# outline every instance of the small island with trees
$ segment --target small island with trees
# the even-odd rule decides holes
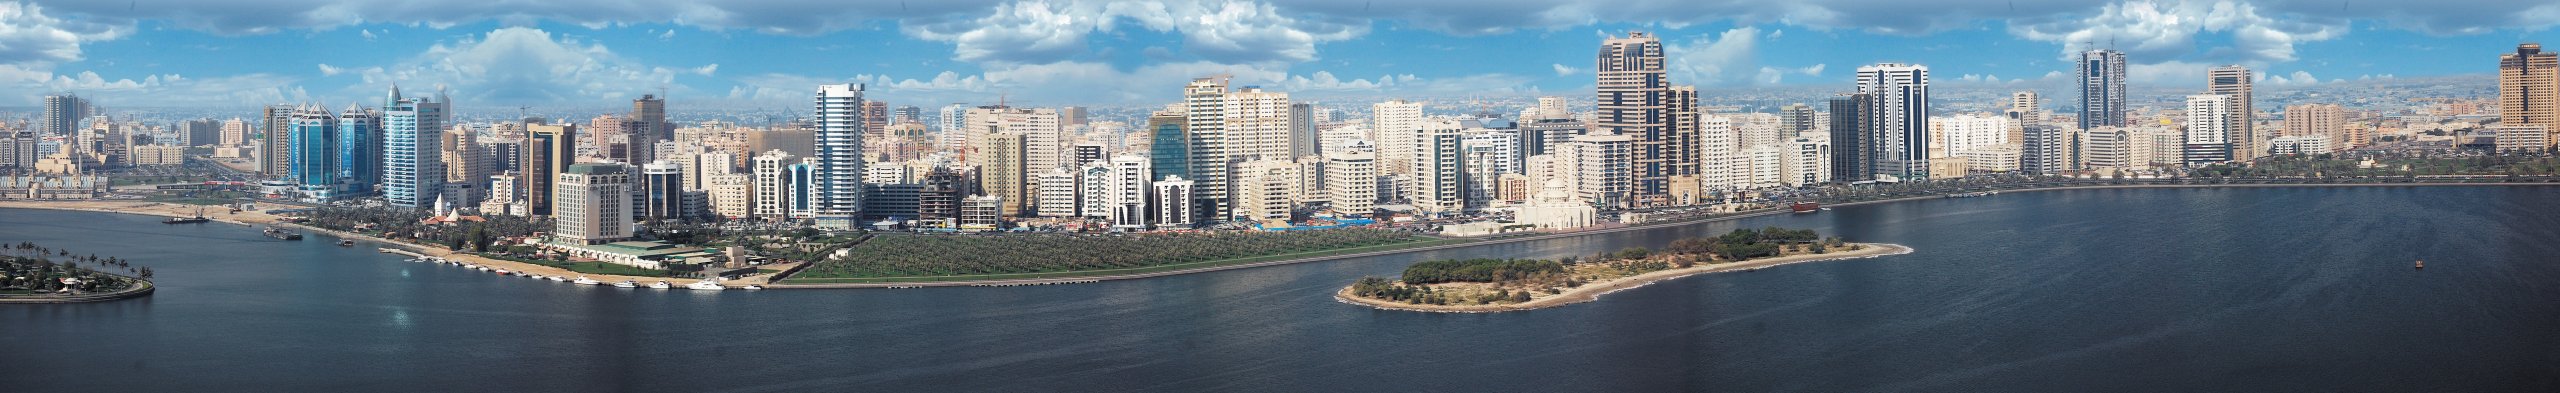
[[[69,251],[44,247],[30,242],[0,245],[0,304],[15,303],[69,303],[103,301],[131,298],[150,294],[154,290],[148,279],[153,275],[152,268],[134,265],[130,261],[114,257],[102,257],[92,254],[75,254]]]
[[[1558,260],[1520,259],[1481,259],[1425,261],[1408,267],[1399,278],[1365,277],[1337,292],[1336,297],[1345,302],[1383,309],[1440,312],[1493,312],[1528,310],[1595,300],[1599,295],[1654,282],[1704,273],[1749,270],[1794,263],[1859,258],[1908,253],[1910,248],[1893,244],[1848,243],[1836,237],[1822,238],[1813,230],[1775,228],[1741,229],[1719,236],[1676,240],[1660,251],[1638,247],[1586,257],[1568,257]]]

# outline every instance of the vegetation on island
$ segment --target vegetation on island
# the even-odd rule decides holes
[[[1584,257],[1568,257],[1557,260],[1517,259],[1478,259],[1425,261],[1407,267],[1398,278],[1364,277],[1347,288],[1351,296],[1418,305],[1488,305],[1525,303],[1587,285],[1663,270],[1690,268],[1703,264],[1724,264],[1787,255],[1821,254],[1845,247],[1855,249],[1862,246],[1845,244],[1837,237],[1824,239],[1812,230],[1774,228],[1740,229],[1718,236],[1676,240],[1661,250],[1636,247]]]
[[[0,295],[67,294],[99,293],[120,291],[133,287],[141,279],[149,279],[153,273],[150,267],[135,266],[129,261],[114,257],[102,257],[92,254],[75,254],[68,251],[44,247],[28,242],[0,245]],[[114,274],[109,271],[122,271],[124,274]]]
[[[1149,268],[1179,268],[1271,258],[1315,256],[1310,254],[1367,251],[1422,243],[1433,238],[1402,231],[1360,228],[1281,232],[1233,231],[1190,233],[1096,234],[884,234],[872,236],[795,274],[792,279],[983,277],[993,275],[1076,272],[1128,273]]]

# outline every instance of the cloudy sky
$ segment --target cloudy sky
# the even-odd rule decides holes
[[[119,106],[225,106],[307,100],[339,102],[370,98],[394,82],[409,90],[446,86],[463,106],[615,105],[639,94],[665,91],[680,102],[741,107],[804,104],[815,83],[869,82],[874,97],[904,104],[993,101],[997,95],[1036,105],[1171,103],[1189,77],[1226,72],[1238,81],[1308,95],[1431,95],[1588,92],[1594,47],[1603,34],[1653,30],[1671,47],[1674,83],[1721,87],[1842,85],[1857,65],[1889,61],[1928,64],[1942,83],[2029,83],[2067,73],[2066,53],[2096,44],[2129,52],[2137,85],[2201,85],[2201,70],[2215,64],[2247,64],[2264,71],[2273,86],[2371,77],[2479,74],[2518,42],[2560,37],[2560,2],[2493,0],[2242,1],[1768,0],[1292,0],[1288,1],[680,0],[39,0],[0,2],[0,92],[0,105],[28,105],[46,92],[71,91]]]

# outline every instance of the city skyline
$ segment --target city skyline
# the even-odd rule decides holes
[[[0,84],[21,90],[0,105],[35,105],[48,92],[69,92],[126,107],[211,106],[315,101],[333,106],[372,96],[394,83],[424,90],[447,86],[460,106],[605,106],[659,92],[683,107],[797,107],[809,85],[864,82],[875,99],[898,103],[983,102],[999,97],[1032,105],[1140,105],[1175,99],[1180,79],[1223,73],[1235,75],[1233,87],[1260,86],[1309,98],[1350,96],[1573,95],[1592,90],[1588,41],[1607,34],[1647,31],[1662,37],[1671,78],[1703,89],[1847,85],[1860,65],[1893,62],[1931,65],[1945,87],[2039,86],[2057,97],[2073,78],[2072,56],[2096,46],[2126,51],[2129,84],[2183,88],[2203,85],[2194,75],[2223,63],[2250,66],[2264,88],[2300,87],[2305,81],[2485,74],[2466,59],[2478,47],[2511,47],[2556,24],[2553,4],[2521,10],[2487,1],[2434,2],[2425,6],[2295,2],[2188,1],[2018,5],[1986,2],[1916,5],[1828,2],[1789,8],[1635,3],[1606,7],[1571,2],[1447,7],[1429,2],[1370,3],[1136,2],[956,2],[808,9],[673,2],[632,9],[616,4],[466,5],[424,10],[362,2],[306,7],[281,3],[100,2],[0,2],[0,22],[23,32],[1,37]],[[1497,60],[1445,62],[1450,55]]]

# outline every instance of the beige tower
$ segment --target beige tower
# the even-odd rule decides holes
[[[2560,97],[2560,72],[2560,56],[2542,51],[2538,43],[2525,43],[2518,46],[2514,53],[2501,55],[2499,70],[2499,111],[2502,124],[2519,125],[2542,125],[2545,130],[2560,129],[2560,103],[2554,103]],[[2542,138],[2547,147],[2554,138]]]
[[[2212,68],[2209,72],[2209,94],[2222,95],[2232,101],[2227,104],[2228,112],[2223,126],[2232,152],[2230,158],[2234,161],[2248,161],[2265,155],[2265,146],[2261,145],[2261,137],[2254,132],[2253,77],[2252,71],[2245,66],[2231,65]]]

